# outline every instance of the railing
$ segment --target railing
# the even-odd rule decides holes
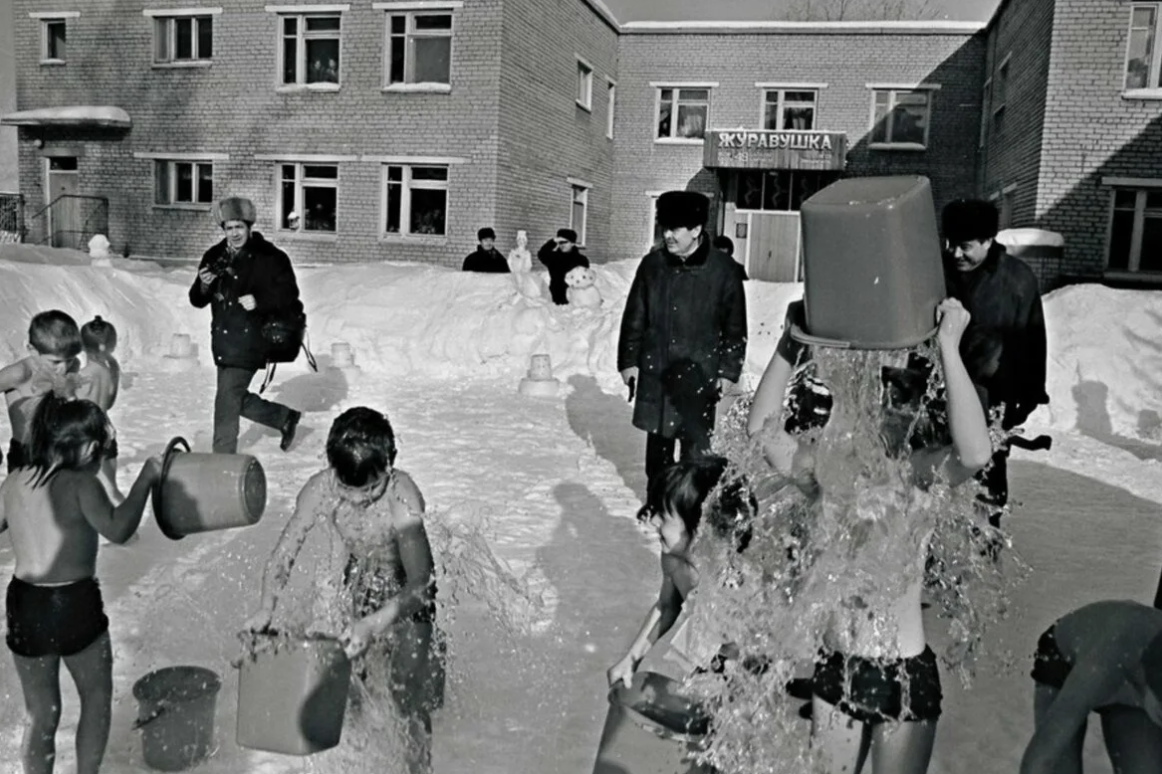
[[[62,194],[29,218],[26,232],[41,235],[36,243],[82,250],[88,250],[88,239],[97,234],[108,234],[108,201],[106,197],[71,194]]]
[[[24,220],[24,202],[23,195],[19,193],[0,192],[0,243],[18,243],[24,241],[26,232]]]

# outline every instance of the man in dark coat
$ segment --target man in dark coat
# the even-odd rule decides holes
[[[538,251],[538,259],[548,270],[550,277],[549,289],[554,303],[561,305],[568,304],[566,276],[571,269],[578,267],[588,268],[590,264],[589,259],[576,247],[577,235],[575,230],[565,228],[558,230],[554,238],[545,243]]]
[[[301,413],[286,406],[262,399],[248,390],[254,375],[267,363],[267,348],[262,333],[263,322],[267,317],[303,311],[296,280],[289,257],[252,228],[257,216],[254,204],[246,198],[228,197],[218,204],[218,221],[226,237],[204,254],[189,295],[192,305],[200,309],[210,304],[212,315],[212,351],[217,370],[217,387],[214,410],[213,452],[236,454],[241,416],[281,432],[281,448],[286,452],[293,441]]]
[[[466,257],[463,263],[462,271],[469,272],[494,273],[509,273],[510,271],[507,260],[500,252],[495,249],[495,233],[492,228],[486,227],[478,231],[478,248]]]
[[[736,261],[712,247],[703,230],[709,207],[708,198],[695,192],[673,191],[662,194],[657,201],[657,220],[663,231],[664,243],[643,258],[631,286],[621,324],[617,364],[623,380],[637,393],[632,423],[647,432],[646,473],[649,481],[674,461],[675,446],[679,443],[682,460],[707,454],[714,425],[716,405],[723,392],[738,381],[744,360],[747,335],[746,300]]]
[[[996,207],[988,201],[960,200],[949,203],[942,212],[942,229],[946,247],[945,268],[948,295],[961,301],[972,317],[960,348],[967,364],[983,359],[974,349],[990,351],[980,369],[971,369],[987,402],[987,411],[1004,403],[1003,428],[1008,431],[1022,425],[1037,406],[1047,403],[1047,337],[1037,278],[1027,263],[1008,255],[1004,247],[995,241],[1000,217]],[[986,490],[982,499],[994,510],[989,520],[996,527],[1008,499],[1007,460],[1009,453],[1007,446],[996,452],[991,465],[978,475]]]

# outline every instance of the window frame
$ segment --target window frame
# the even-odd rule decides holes
[[[706,136],[710,131],[710,126],[713,103],[713,90],[720,85],[716,82],[651,82],[650,86],[654,89],[654,104],[652,132],[654,144],[697,145],[704,145]],[[677,119],[678,109],[682,103],[680,96],[682,90],[706,91],[706,114],[702,137],[682,137],[677,135]],[[670,134],[664,138],[658,135],[662,103],[662,93],[665,89],[674,91],[671,117]]]
[[[165,209],[209,211],[216,200],[214,196],[216,171],[216,159],[209,157],[155,155],[150,157],[152,162],[153,196],[152,206],[157,209]],[[177,165],[189,165],[191,169],[191,201],[181,201],[177,200]],[[199,167],[210,166],[211,193],[206,201],[199,201],[200,180]],[[166,167],[167,187],[167,201],[158,201],[159,177],[160,164]]]
[[[1155,1],[1147,2],[1137,1],[1129,3],[1129,18],[1126,29],[1127,30],[1125,51],[1121,73],[1121,91],[1124,98],[1155,99],[1162,99],[1162,2]],[[1151,58],[1144,87],[1127,88],[1127,80],[1129,73],[1130,57],[1134,25],[1134,13],[1141,8],[1151,8],[1154,12],[1154,23]]]
[[[990,119],[992,115],[991,107],[992,95],[992,77],[986,79],[982,87],[982,96],[981,117],[979,131],[978,148],[984,148],[987,142],[990,123]]]
[[[444,242],[448,239],[451,222],[451,172],[453,165],[450,160],[417,159],[380,161],[380,196],[378,232],[380,241],[416,240]],[[413,190],[442,190],[445,195],[444,232],[440,234],[426,234],[411,231],[412,204],[411,199]],[[400,188],[400,232],[387,231],[389,185],[399,182]],[[414,168],[442,168],[445,172],[445,181],[423,180],[416,184],[412,177]],[[394,182],[389,179],[389,170],[393,167],[403,168],[402,179]]]
[[[933,111],[933,93],[940,90],[940,84],[880,84],[870,83],[865,86],[871,91],[869,128],[868,133],[869,141],[867,147],[872,150],[923,152],[929,150],[931,140],[930,136]],[[922,143],[892,141],[890,127],[887,141],[875,141],[870,138],[875,131],[877,122],[877,94],[888,91],[891,95],[887,116],[891,116],[897,104],[897,95],[901,92],[923,94],[926,100],[925,105],[927,113],[924,125],[924,138]]]
[[[338,161],[309,160],[288,158],[281,158],[274,162],[275,189],[275,220],[280,231],[308,237],[329,240],[337,239],[339,232],[339,190],[342,178],[342,164]],[[316,188],[333,188],[335,192],[335,226],[333,230],[317,229],[307,229],[307,223],[304,188],[309,185]],[[283,184],[288,181],[283,175],[283,166],[295,166],[294,191],[294,200],[291,210],[284,212],[283,195]],[[305,174],[305,167],[335,167],[335,178],[308,178]],[[290,211],[295,212],[300,216],[300,227],[296,229],[286,229],[283,225]]]
[[[1011,52],[1002,59],[996,70],[996,77],[988,79],[992,85],[993,93],[990,98],[991,112],[994,117],[1006,109],[1008,95],[1010,70]]]
[[[457,12],[463,5],[462,0],[441,0],[437,2],[376,2],[372,4],[373,9],[385,11],[382,50],[381,90],[385,92],[401,91],[414,92],[450,92],[454,65],[454,55],[457,26]],[[449,41],[449,70],[447,83],[427,82],[410,82],[405,79],[409,68],[414,72],[414,47],[411,41],[416,37],[447,37]],[[405,80],[397,82],[391,81],[392,53],[392,19],[397,16],[405,16],[405,51],[404,58]],[[441,16],[449,16],[450,26],[446,35],[440,35],[421,33],[417,35],[414,30],[415,16]]]
[[[575,98],[576,104],[587,112],[592,112],[594,72],[594,66],[579,55],[575,55],[577,66],[577,92]]]
[[[276,71],[275,76],[276,92],[310,91],[328,92],[340,90],[343,80],[344,61],[343,50],[343,18],[350,5],[340,5],[266,6],[266,10],[277,14],[276,45]],[[307,30],[307,19],[335,18],[339,20],[339,29],[333,32],[337,40],[339,54],[337,80],[312,83],[307,81],[309,66],[307,59],[307,41],[313,39],[330,39],[330,35],[320,34],[310,35]],[[284,82],[286,67],[285,41],[291,36],[286,35],[285,21],[291,18],[296,19],[296,77],[293,83]]]
[[[1162,193],[1162,180],[1108,179],[1102,181],[1109,189],[1109,198],[1105,248],[1104,272],[1141,274],[1142,238],[1147,216],[1146,200],[1148,195]],[[1114,229],[1114,219],[1118,210],[1116,200],[1118,193],[1132,191],[1135,195],[1134,217],[1126,268],[1111,268],[1110,263],[1112,255]],[[1162,221],[1162,208],[1158,208],[1157,218]],[[1158,270],[1144,272],[1153,275],[1162,273]]]
[[[142,14],[152,20],[152,43],[151,66],[158,69],[208,67],[212,65],[215,36],[213,17],[222,13],[222,8],[202,8],[185,10],[144,10]],[[191,47],[195,55],[188,59],[177,59],[175,55],[176,47],[176,22],[180,19],[191,19],[193,26],[191,30]],[[210,24],[211,52],[209,56],[201,56],[198,40],[198,27],[207,20]],[[158,41],[162,25],[166,26],[167,45],[170,55],[169,59],[158,59]]]
[[[585,248],[587,244],[587,230],[589,211],[589,193],[593,187],[591,183],[575,178],[570,177],[566,179],[570,187],[569,218],[570,228],[577,233],[578,237],[577,247]],[[577,203],[581,205],[582,211],[582,222],[579,227],[575,221],[575,211]]]
[[[607,111],[606,130],[606,138],[610,140],[614,140],[615,130],[616,98],[617,82],[607,77],[606,79],[607,87],[607,96],[606,107]]]
[[[760,91],[760,111],[759,124],[764,130],[775,131],[817,131],[817,124],[820,92],[821,88],[816,85],[774,84],[758,84]],[[811,106],[812,112],[812,127],[808,130],[797,130],[785,127],[786,119],[786,96],[787,92],[811,92],[814,96]],[[778,97],[775,103],[780,126],[776,127],[766,127],[767,104],[771,104],[767,96],[772,93],[777,93]],[[791,105],[799,105],[804,103],[792,102]]]
[[[39,66],[62,66],[68,63],[68,36],[69,20],[79,18],[80,13],[76,11],[50,11],[48,12],[30,12],[28,17],[38,21],[40,39],[39,41],[38,62]],[[51,40],[50,27],[58,24],[63,25],[65,33],[64,40],[64,56],[60,57],[50,56],[49,48]]]

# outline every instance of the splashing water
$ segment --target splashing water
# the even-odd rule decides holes
[[[723,486],[742,478],[759,503],[748,548],[738,554],[731,540],[704,528],[692,549],[702,580],[691,596],[691,637],[706,662],[725,642],[735,645],[722,670],[701,671],[686,679],[687,688],[714,709],[711,743],[699,759],[724,771],[787,774],[809,771],[817,764],[795,700],[784,691],[789,679],[806,674],[821,648],[897,658],[908,608],[919,608],[919,587],[924,584],[938,618],[948,622],[941,662],[968,686],[989,624],[1005,614],[1007,589],[1028,570],[1011,549],[1000,564],[988,555],[989,542],[1008,538],[988,524],[974,497],[980,489],[972,480],[956,488],[939,479],[917,486],[924,451],[913,457],[906,450],[941,443],[938,405],[943,377],[937,352],[929,345],[911,351],[933,364],[923,396],[904,411],[884,399],[883,366],[901,366],[909,352],[815,350],[813,367],[834,398],[827,425],[800,434],[795,474],[783,477],[764,461],[762,447],[769,430],[750,440],[746,432],[747,401],[736,402],[715,439],[715,450],[733,461]],[[1001,438],[994,416],[993,440]]]

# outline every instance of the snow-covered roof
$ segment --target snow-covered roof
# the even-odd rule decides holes
[[[131,119],[127,112],[121,108],[112,106],[61,106],[20,111],[0,116],[0,124],[19,126],[93,126],[127,128],[131,127]]]

